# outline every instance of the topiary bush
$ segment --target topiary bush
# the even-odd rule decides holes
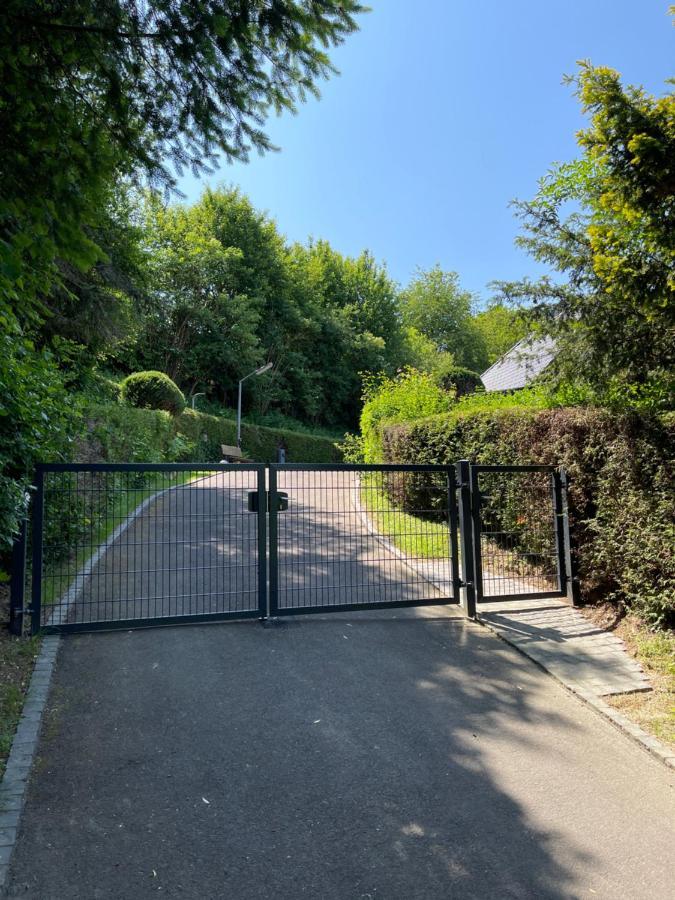
[[[174,415],[180,414],[185,407],[185,399],[183,394],[175,383],[164,373],[157,371],[145,371],[131,374],[122,382],[120,396],[122,400],[132,406],[149,409],[164,410]]]
[[[454,365],[450,365],[438,369],[434,374],[435,381],[441,388],[447,391],[454,391],[457,398],[473,393],[479,390],[483,390],[483,384],[479,373],[466,368]]]

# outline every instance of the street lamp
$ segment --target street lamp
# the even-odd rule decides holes
[[[263,374],[272,368],[273,364],[272,362],[268,362],[247,375],[239,381],[238,394],[237,421],[237,447],[241,449],[241,422],[242,400],[242,386],[244,382],[251,377]]]
[[[197,393],[192,395],[191,400],[191,406],[192,410],[195,410],[195,401],[197,397],[201,396],[205,396],[205,392],[199,392]]]

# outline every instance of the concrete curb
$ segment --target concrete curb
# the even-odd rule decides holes
[[[564,681],[548,669],[538,660],[532,656],[521,646],[511,641],[478,614],[475,621],[480,625],[488,629],[500,639],[529,659],[554,679],[568,691],[608,720],[621,731],[668,767],[675,770],[675,751],[667,747],[651,735],[646,732],[617,710],[605,703],[602,697],[591,692],[578,689]]]
[[[16,842],[21,815],[25,802],[29,777],[37,746],[45,707],[60,643],[58,634],[43,637],[41,648],[32,674],[21,717],[13,741],[5,772],[0,787],[0,892],[4,887],[12,853]]]

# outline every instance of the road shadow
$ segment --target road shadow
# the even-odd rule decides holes
[[[39,751],[43,764],[31,788],[11,876],[9,896],[42,898],[171,896],[191,898],[421,898],[566,898],[584,895],[599,881],[605,889],[615,883],[598,830],[615,848],[632,840],[634,856],[650,838],[626,834],[599,790],[579,804],[579,784],[587,781],[588,737],[572,702],[525,660],[482,630],[459,619],[418,619],[407,610],[393,618],[381,613],[299,618],[292,628],[263,629],[256,622],[70,637],[65,641],[50,705],[52,714]],[[666,849],[653,845],[645,863]]]

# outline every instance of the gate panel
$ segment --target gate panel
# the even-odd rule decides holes
[[[303,466],[289,465],[270,466],[270,615],[279,615],[458,602],[457,529],[454,469],[437,466],[369,466],[361,465]],[[288,509],[280,510],[277,499],[281,493],[288,495]]]
[[[478,601],[536,598],[543,596],[563,596],[565,592],[565,551],[562,529],[562,504],[559,472],[553,466],[471,466],[472,513],[474,532],[476,590]]]
[[[266,585],[265,466],[191,464],[41,465],[37,473],[37,494],[34,506],[32,586],[33,630],[68,631],[262,616],[266,611]],[[255,491],[263,500],[258,516],[248,512],[248,494]]]

